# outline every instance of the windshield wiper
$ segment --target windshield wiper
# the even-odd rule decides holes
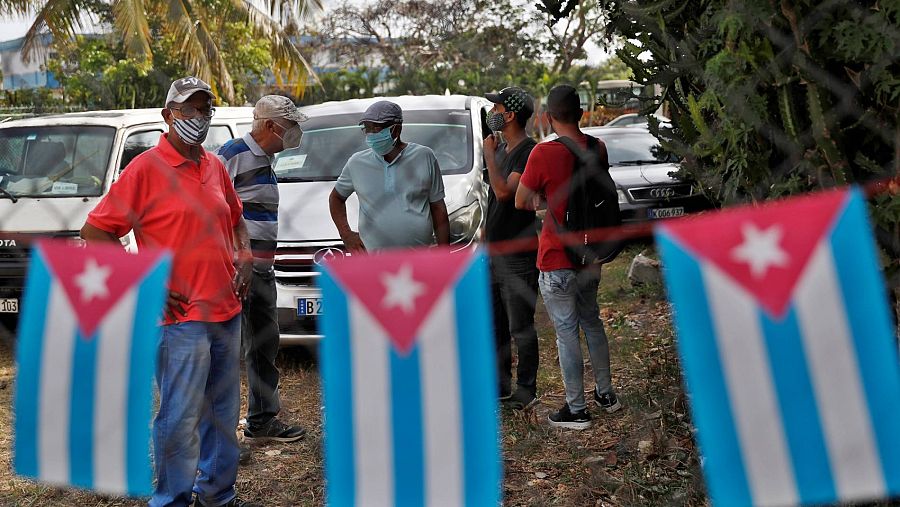
[[[13,203],[17,203],[18,199],[14,194],[7,190],[1,187],[0,188],[0,193],[1,193],[11,199]]]
[[[662,164],[667,162],[659,160],[653,159],[646,159],[644,160],[633,160],[619,161],[610,165],[641,165],[658,164]]]

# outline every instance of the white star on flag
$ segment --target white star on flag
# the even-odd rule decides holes
[[[752,223],[745,223],[742,227],[744,242],[732,250],[731,255],[735,261],[747,263],[750,267],[751,273],[754,278],[762,278],[771,266],[785,267],[789,260],[787,253],[779,246],[783,233],[778,224],[763,230],[758,228]]]
[[[75,277],[75,283],[81,290],[81,297],[82,301],[88,302],[96,297],[103,298],[107,297],[109,293],[107,286],[107,281],[112,271],[110,266],[100,266],[94,258],[89,258],[85,265],[84,271]]]
[[[415,299],[420,296],[425,292],[425,284],[418,282],[413,278],[411,265],[405,263],[396,274],[386,273],[381,276],[382,282],[387,289],[387,293],[382,301],[382,305],[386,308],[392,308],[399,305],[405,313],[411,313],[415,308]]]

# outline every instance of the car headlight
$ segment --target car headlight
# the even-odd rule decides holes
[[[626,194],[624,190],[618,189],[617,188],[618,203],[620,204],[624,204],[628,203],[628,199]]]
[[[476,201],[455,211],[449,216],[450,228],[450,238],[451,244],[470,242],[478,232],[482,222],[482,210],[479,203]]]

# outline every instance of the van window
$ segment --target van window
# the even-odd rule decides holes
[[[132,133],[128,136],[124,142],[122,158],[119,168],[120,172],[138,155],[153,147],[158,143],[162,130],[149,130]]]
[[[80,196],[97,196],[101,195],[110,159],[116,130],[112,127],[75,125],[71,126],[41,126],[0,129],[0,186],[14,195],[21,196],[63,197]]]
[[[278,180],[283,182],[298,181],[331,181],[336,180],[347,161],[354,153],[368,148],[365,143],[365,136],[358,125],[359,113],[313,117],[303,123],[303,137],[300,147],[278,153],[274,167]],[[406,110],[400,139],[429,147],[434,151],[443,175],[468,173],[473,164],[473,145],[470,112],[466,110]]]
[[[252,130],[252,123],[240,123],[236,124],[236,131],[237,129],[236,136],[238,137],[242,137],[248,133]]]
[[[228,141],[232,139],[232,134],[230,128],[226,125],[212,125],[210,128],[206,139],[203,143],[203,147],[208,151],[212,153],[216,152],[218,149]]]

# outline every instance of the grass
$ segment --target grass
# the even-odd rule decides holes
[[[603,270],[599,300],[610,343],[614,384],[626,409],[608,415],[593,407],[594,426],[583,432],[558,430],[545,424],[547,413],[562,404],[564,397],[553,328],[540,304],[535,317],[542,351],[538,385],[541,404],[526,412],[501,410],[505,506],[572,506],[707,505],[674,347],[669,307],[659,286],[632,287],[626,276],[629,262],[644,246],[631,247]],[[309,435],[300,443],[271,445],[255,449],[252,461],[240,470],[237,487],[243,498],[264,502],[268,506],[322,505],[324,496],[319,378],[315,363],[305,350],[283,350],[279,358],[282,375],[283,418],[307,426]],[[0,339],[0,505],[144,506],[141,500],[97,496],[87,492],[45,486],[13,476],[10,465],[12,384],[15,370],[9,344]],[[592,379],[588,366],[585,379]]]

